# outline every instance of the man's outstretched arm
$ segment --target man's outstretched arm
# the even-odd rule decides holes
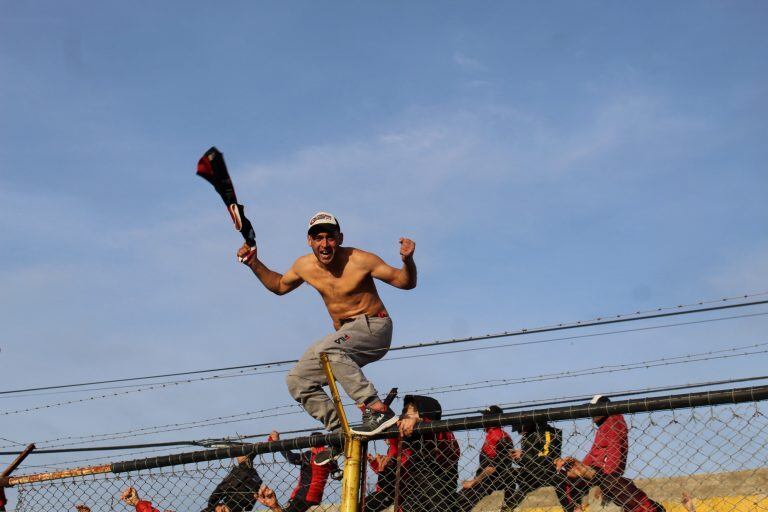
[[[373,266],[371,275],[375,278],[401,289],[412,289],[416,287],[417,281],[417,271],[413,256],[415,249],[415,242],[407,238],[400,238],[400,253],[403,263],[403,267],[399,269],[392,267],[387,264],[377,256],[373,255]]]
[[[279,273],[271,270],[258,259],[256,247],[251,247],[246,244],[244,244],[237,253],[238,258],[246,265],[250,268],[264,286],[270,291],[278,295],[283,295],[295,289],[303,283],[303,281],[296,272],[293,266],[284,274]]]

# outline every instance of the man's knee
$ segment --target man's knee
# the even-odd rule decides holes
[[[301,401],[301,397],[303,393],[307,388],[305,380],[292,373],[294,372],[289,372],[285,379],[290,395],[297,401]]]

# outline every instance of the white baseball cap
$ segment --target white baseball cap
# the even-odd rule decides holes
[[[320,211],[313,215],[310,219],[308,225],[308,233],[311,234],[315,228],[322,226],[330,226],[335,230],[340,231],[340,225],[338,221],[334,215],[328,212]]]

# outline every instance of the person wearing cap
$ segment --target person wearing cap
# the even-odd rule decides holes
[[[597,486],[605,498],[628,510],[635,510],[634,505],[629,508],[623,507],[632,499],[641,504],[636,510],[656,510],[656,504],[641,505],[648,502],[638,496],[642,492],[628,479],[623,477],[627,464],[627,455],[629,451],[629,431],[623,415],[619,414],[608,415],[596,412],[591,421],[598,427],[592,446],[583,461],[579,462],[571,457],[559,460],[557,465],[567,472],[570,480],[567,491],[570,504],[568,510],[579,510],[582,501],[591,487]],[[589,403],[592,407],[610,403],[611,399],[603,395],[595,395]],[[589,474],[589,478],[583,477],[573,477],[573,473],[578,473],[582,467],[590,469],[580,473]],[[571,466],[577,469],[570,470]]]
[[[597,415],[592,417],[593,423],[598,427],[592,447],[582,462],[586,465],[599,469],[604,473],[619,476],[623,475],[626,468],[628,449],[628,429],[624,416],[618,413],[613,415]],[[595,395],[589,405],[597,405],[611,402],[608,397],[601,395]]]
[[[458,497],[458,509],[463,512],[468,512],[482,499],[497,490],[505,491],[505,495],[514,489],[514,469],[512,465],[511,453],[514,449],[514,444],[510,435],[498,426],[490,426],[485,428],[486,436],[479,455],[479,466],[473,478],[464,481]],[[491,405],[480,412],[485,420],[503,414],[503,411],[498,405]]]
[[[365,406],[362,426],[352,429],[357,435],[373,435],[396,423],[397,418],[393,411],[381,401],[374,386],[363,374],[361,367],[384,357],[390,347],[392,335],[392,321],[376,289],[375,278],[399,289],[413,289],[417,283],[417,272],[413,257],[416,243],[407,238],[400,238],[400,254],[403,264],[401,268],[392,267],[375,254],[357,248],[342,246],[343,237],[337,217],[327,212],[319,212],[309,219],[307,241],[313,252],[298,258],[284,274],[270,270],[258,257],[256,247],[242,246],[237,254],[268,290],[278,295],[286,294],[306,282],[320,293],[336,330],[310,346],[285,379],[290,393],[310,415],[322,422],[330,432],[340,428],[340,421],[332,400],[322,388],[328,383],[319,358],[321,353],[327,353],[335,378],[352,400]]]

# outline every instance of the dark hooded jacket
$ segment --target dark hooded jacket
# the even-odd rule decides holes
[[[240,463],[232,469],[218,485],[209,498],[207,507],[202,512],[212,512],[217,504],[222,503],[226,505],[232,512],[243,512],[252,510],[256,502],[255,496],[263,482],[253,465],[252,459]]]
[[[451,432],[431,433],[431,432],[415,434],[403,439],[403,452],[401,456],[401,467],[400,512],[431,512],[435,511],[450,512],[456,509],[456,491],[458,484],[458,463],[460,452],[458,443]],[[433,398],[419,395],[407,395],[404,399],[404,405],[414,404],[424,423],[440,420],[442,412],[439,402]]]

